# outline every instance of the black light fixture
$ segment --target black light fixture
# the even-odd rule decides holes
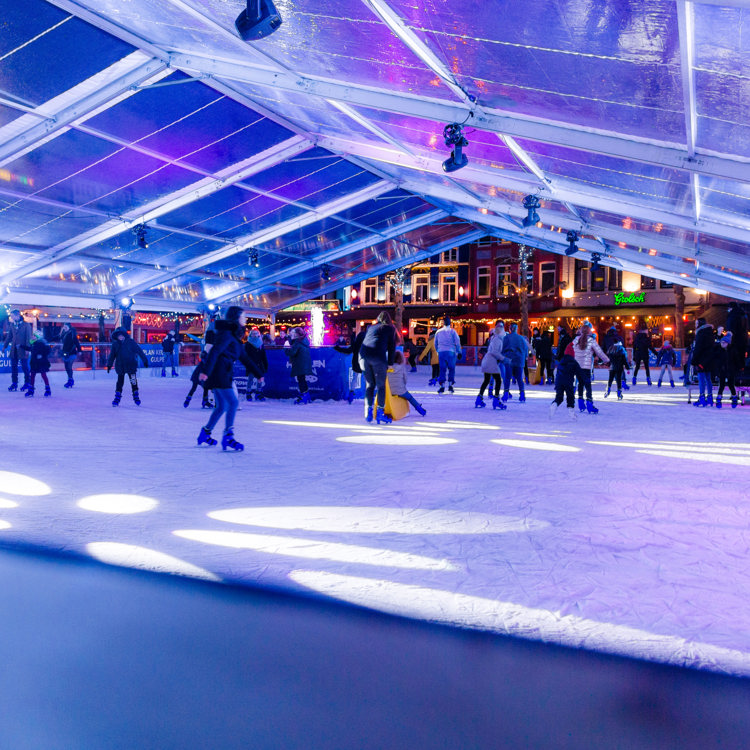
[[[523,206],[527,211],[527,215],[522,222],[524,229],[535,225],[540,222],[540,218],[536,211],[540,206],[540,201],[538,197],[534,195],[527,195],[523,200]]]
[[[249,264],[257,268],[259,267],[259,256],[258,251],[253,249],[249,254]]]
[[[566,256],[571,256],[575,254],[579,249],[575,243],[579,240],[579,235],[574,231],[572,230],[567,232],[566,237],[567,242],[569,243],[568,247],[565,251]]]
[[[597,272],[600,268],[601,255],[595,251],[591,256],[592,263],[590,269],[592,273]]]
[[[282,24],[282,18],[271,0],[247,0],[247,8],[240,13],[235,22],[235,26],[241,39],[246,42],[256,41],[268,36],[277,30]]]
[[[137,246],[141,249],[148,249],[147,234],[147,229],[145,225],[141,224],[134,228],[134,233],[136,237]]]
[[[462,149],[470,144],[464,136],[461,125],[456,123],[445,125],[443,134],[445,145],[454,147],[449,158],[442,163],[442,168],[444,172],[449,173],[457,171],[468,164],[468,158],[463,154]]]
[[[321,280],[326,282],[331,280],[331,267],[326,263],[321,266]]]

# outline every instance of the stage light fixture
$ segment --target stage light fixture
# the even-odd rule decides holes
[[[579,249],[577,245],[575,244],[579,238],[579,235],[574,231],[572,230],[567,232],[566,237],[567,242],[569,243],[568,247],[565,251],[566,256],[571,256],[575,254]]]
[[[321,267],[321,280],[326,282],[331,280],[331,267],[327,264],[323,264]]]
[[[527,215],[522,222],[524,229],[535,225],[540,222],[540,217],[536,211],[540,206],[540,201],[538,197],[534,195],[528,195],[524,197],[522,205],[527,211]]]
[[[461,125],[456,123],[445,125],[443,134],[445,145],[454,147],[449,158],[442,163],[442,168],[444,172],[449,173],[454,172],[462,168],[468,164],[468,159],[463,153],[462,149],[470,144],[464,136]]]
[[[135,235],[138,248],[143,249],[148,249],[147,234],[147,229],[145,225],[141,224],[133,230]]]
[[[283,21],[272,0],[247,0],[247,8],[240,13],[235,22],[235,26],[241,39],[246,42],[256,41],[268,36],[274,32],[282,25]]]
[[[257,268],[259,267],[259,255],[257,250],[252,250],[249,254],[249,264]]]
[[[591,272],[597,272],[600,268],[601,254],[594,252],[591,257],[592,263],[590,268]]]
[[[124,310],[126,310],[133,306],[133,299],[129,297],[123,297],[120,301],[120,307]]]

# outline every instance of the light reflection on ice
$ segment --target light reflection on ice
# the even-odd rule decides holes
[[[3,492],[25,496],[37,496],[46,495],[51,493],[51,488],[43,482],[30,476],[18,473],[4,471],[0,471],[0,486]]]
[[[167,573],[214,581],[222,580],[211,572],[180,559],[159,551],[134,545],[112,542],[95,542],[86,545],[87,552],[96,559],[107,564],[156,572]]]
[[[483,629],[512,636],[620,655],[633,656],[671,664],[695,667],[750,676],[750,653],[688,640],[678,636],[652,633],[641,629],[533,608],[518,604],[413,585],[324,572],[297,570],[289,574],[290,579],[307,588],[337,599],[380,611],[453,625]]]
[[[579,452],[581,449],[577,447],[563,444],[538,441],[532,441],[508,439],[492,439],[491,442],[503,446],[542,451],[563,452]]]
[[[302,506],[280,507],[275,506],[241,508],[213,511],[207,514],[210,518],[230,523],[290,530],[334,532],[417,534],[492,534],[538,530],[549,526],[548,522],[510,516],[443,510],[429,510],[414,508],[348,507],[334,506]]]
[[[11,528],[11,524],[9,522],[2,520],[0,520],[0,530]]]
[[[750,455],[741,456],[712,453],[707,453],[680,451],[656,450],[638,450],[637,453],[652,455],[656,456],[714,463],[746,466],[750,465]]]
[[[339,437],[335,439],[340,442],[373,445],[383,445],[406,446],[421,445],[419,446],[453,444],[459,442],[455,439],[440,437],[429,435],[421,435],[397,433],[385,433],[361,435]]]
[[[14,508],[18,507],[18,503],[14,501],[4,498],[0,497],[0,508]]]
[[[312,559],[322,559],[341,562],[411,569],[442,571],[458,570],[447,560],[433,558],[385,549],[299,538],[249,534],[240,532],[203,530],[177,530],[172,533],[178,537],[209,544],[239,549],[248,549],[264,553]]]
[[[77,502],[77,506],[84,510],[114,514],[132,514],[150,511],[158,506],[158,501],[149,497],[137,495],[112,493],[92,495],[82,498]]]

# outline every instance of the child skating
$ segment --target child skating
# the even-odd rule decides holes
[[[112,333],[112,348],[107,363],[107,373],[111,372],[113,364],[117,375],[116,390],[112,405],[117,407],[121,400],[125,376],[127,375],[131,385],[133,400],[136,405],[141,405],[137,380],[138,360],[142,361],[144,368],[149,366],[147,357],[141,348],[130,336],[125,328],[119,327]]]

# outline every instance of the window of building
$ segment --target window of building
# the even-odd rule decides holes
[[[489,297],[491,293],[491,271],[489,266],[482,266],[477,269],[477,297]]]
[[[458,248],[453,248],[443,252],[442,256],[442,261],[445,263],[458,263]]]
[[[653,278],[641,276],[641,283],[640,288],[643,290],[652,290],[656,288],[656,280]]]
[[[441,301],[445,303],[455,302],[457,301],[458,291],[457,276],[454,274],[441,275]]]
[[[364,304],[377,304],[377,296],[378,290],[377,277],[368,279],[364,282]]]
[[[511,265],[499,265],[497,268],[497,292],[498,296],[508,296],[513,293],[511,274]]]
[[[477,246],[484,247],[491,246],[495,244],[495,239],[490,236],[485,236],[477,241]]]
[[[589,266],[588,261],[576,259],[575,262],[575,271],[574,292],[583,292],[588,291],[589,271]]]
[[[590,289],[593,292],[601,292],[605,290],[606,267],[600,266],[596,271],[591,270]]]
[[[535,287],[534,280],[535,276],[534,271],[534,264],[528,263],[527,267],[526,276],[524,280],[527,291],[531,292],[535,291]]]
[[[554,293],[556,288],[557,279],[556,278],[556,262],[545,262],[540,264],[540,290],[542,294]]]
[[[618,291],[622,290],[622,269],[610,268],[608,270],[608,291]]]
[[[673,283],[662,280],[660,280],[659,285],[660,289],[671,289],[675,286],[674,285]]]
[[[424,303],[429,302],[429,286],[430,288],[429,276],[412,276],[413,296],[414,301],[418,303]]]

